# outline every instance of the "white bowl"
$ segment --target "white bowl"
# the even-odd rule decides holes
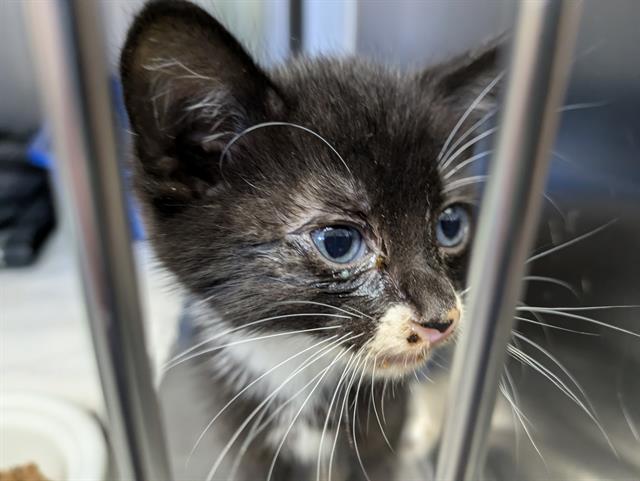
[[[104,436],[97,421],[86,412],[68,402],[41,395],[21,393],[0,393],[0,471],[28,463],[35,463],[44,476],[54,481],[105,481],[107,466],[107,451]]]

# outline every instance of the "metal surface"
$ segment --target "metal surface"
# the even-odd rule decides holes
[[[158,481],[170,478],[164,438],[146,351],[129,230],[119,169],[114,120],[109,93],[108,73],[97,2],[75,1],[25,2],[26,10],[44,103],[54,136],[56,158],[61,172],[63,201],[67,211],[72,214],[81,266],[86,303],[108,412],[110,441],[121,480]]]
[[[516,302],[521,293],[526,260],[535,234],[550,155],[550,150],[556,131],[558,106],[565,89],[579,18],[579,2],[559,1],[521,2],[512,52],[509,78],[496,154],[481,213],[469,276],[470,298],[467,318],[470,327],[463,331],[454,361],[447,413],[436,476],[438,480],[477,479],[483,466],[487,448],[486,439],[495,403],[498,380],[504,364],[507,344],[510,338]]]

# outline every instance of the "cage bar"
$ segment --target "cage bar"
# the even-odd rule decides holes
[[[542,0],[520,3],[510,60],[507,88],[503,106],[495,156],[492,161],[489,179],[481,210],[478,229],[473,247],[469,277],[470,297],[466,316],[467,327],[463,331],[454,357],[452,380],[436,474],[436,480],[480,480],[487,449],[486,440],[494,407],[499,379],[506,359],[506,349],[510,338],[516,304],[522,291],[522,280],[526,270],[526,261],[533,243],[539,217],[552,146],[558,123],[558,107],[564,96],[580,17],[581,2],[570,0]]]
[[[147,354],[129,226],[125,208],[123,183],[119,165],[122,158],[117,141],[113,103],[110,98],[109,77],[99,3],[85,0],[59,0],[43,2],[25,2],[25,9],[46,113],[53,134],[55,155],[60,174],[62,200],[67,212],[71,214],[83,282],[85,301],[107,409],[110,442],[120,480],[161,481],[171,478],[158,405]]]

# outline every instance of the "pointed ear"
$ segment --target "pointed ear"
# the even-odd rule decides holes
[[[474,107],[475,117],[494,108],[504,73],[501,62],[505,36],[501,36],[488,43],[479,49],[474,51],[468,52],[449,61],[432,68],[424,72],[422,81],[428,83],[438,99],[454,110],[466,111],[475,101],[479,102]]]
[[[129,32],[121,57],[120,67],[126,106],[134,135],[135,148],[139,163],[136,184],[155,202],[160,199],[184,201],[201,195],[202,191],[219,182],[218,155],[232,136],[255,123],[278,116],[284,108],[282,97],[266,74],[258,67],[232,35],[205,11],[185,1],[165,1],[150,2],[136,18]]]

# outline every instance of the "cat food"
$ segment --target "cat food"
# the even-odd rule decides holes
[[[38,468],[34,463],[16,467],[12,469],[0,471],[0,481],[48,481],[48,479],[42,475]]]

